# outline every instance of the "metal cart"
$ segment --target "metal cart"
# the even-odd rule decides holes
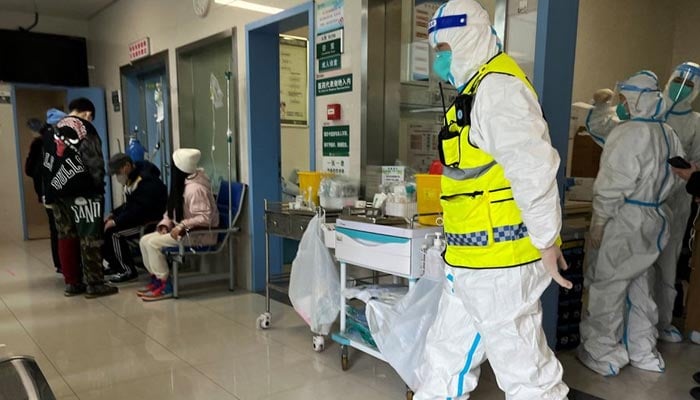
[[[349,369],[348,348],[352,347],[369,354],[383,361],[384,359],[380,352],[375,348],[361,341],[346,335],[346,301],[345,293],[347,278],[347,266],[352,265],[406,279],[409,283],[409,290],[422,274],[423,262],[422,249],[426,241],[426,237],[442,231],[442,227],[417,226],[413,227],[409,225],[397,226],[388,226],[342,219],[338,219],[336,226],[336,257],[340,263],[341,304],[340,327],[340,332],[333,334],[332,339],[341,345],[341,363],[343,370]]]
[[[270,303],[271,299],[270,295],[271,291],[279,293],[288,294],[288,290],[290,274],[284,272],[277,274],[271,273],[269,244],[270,236],[274,236],[296,240],[301,239],[309,223],[317,214],[325,218],[326,222],[333,223],[340,214],[340,211],[328,211],[320,207],[315,210],[297,210],[289,209],[286,203],[271,202],[265,201],[264,205],[265,233],[265,246],[266,286],[265,290],[266,304],[266,311],[257,318],[257,325],[261,330],[270,328],[272,320]],[[313,347],[315,351],[322,351],[325,347],[324,337],[316,334],[313,339]]]

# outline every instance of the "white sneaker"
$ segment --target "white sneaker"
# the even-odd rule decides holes
[[[656,372],[661,373],[665,371],[665,362],[662,356],[657,350],[653,350],[652,353],[643,360],[638,362],[630,360],[630,363],[633,367],[644,370],[652,372]]]
[[[683,342],[683,335],[675,326],[671,325],[666,328],[659,330],[659,340],[669,343],[679,343]]]
[[[700,345],[700,331],[691,331],[689,335],[689,338],[692,343]]]
[[[606,377],[610,377],[617,376],[620,372],[619,368],[613,366],[611,363],[598,361],[593,358],[581,345],[577,350],[577,358],[587,367],[597,373],[601,375]]]

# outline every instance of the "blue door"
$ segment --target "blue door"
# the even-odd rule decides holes
[[[161,170],[161,178],[167,185],[169,181],[169,162],[172,151],[170,129],[169,89],[165,66],[151,70],[122,76],[126,83],[125,106],[127,110],[127,129],[128,135],[136,133],[136,136],[146,150],[145,159],[151,162]],[[129,146],[127,138],[124,146]],[[139,131],[134,132],[137,126]]]
[[[105,95],[103,88],[67,88],[67,104],[74,100],[83,97],[89,99],[94,104],[96,111],[94,118],[93,123],[102,141],[102,150],[106,168],[110,156],[106,114]],[[107,173],[105,176],[105,214],[111,212],[112,208],[112,197],[111,178]]]

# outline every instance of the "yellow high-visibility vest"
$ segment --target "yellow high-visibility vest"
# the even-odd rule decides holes
[[[532,244],[518,207],[514,200],[510,182],[506,179],[503,167],[489,154],[473,146],[469,139],[470,126],[457,126],[457,111],[454,105],[446,113],[447,126],[440,135],[440,155],[444,166],[441,181],[441,202],[444,214],[444,225],[447,247],[444,257],[448,264],[455,267],[478,268],[497,268],[521,266],[539,260],[541,254]],[[536,95],[534,89],[525,74],[513,59],[505,53],[500,53],[482,66],[462,91],[463,95],[474,96],[483,78],[492,73],[506,74],[521,80]]]

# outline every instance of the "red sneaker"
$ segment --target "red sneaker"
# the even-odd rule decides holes
[[[144,294],[141,297],[142,300],[147,302],[168,299],[173,297],[173,289],[171,284],[170,279],[164,281],[160,281],[159,287],[152,291]]]
[[[150,281],[146,286],[142,288],[137,290],[137,296],[142,297],[146,294],[151,292],[155,290],[161,285],[162,281],[155,276],[156,275],[151,275]]]

